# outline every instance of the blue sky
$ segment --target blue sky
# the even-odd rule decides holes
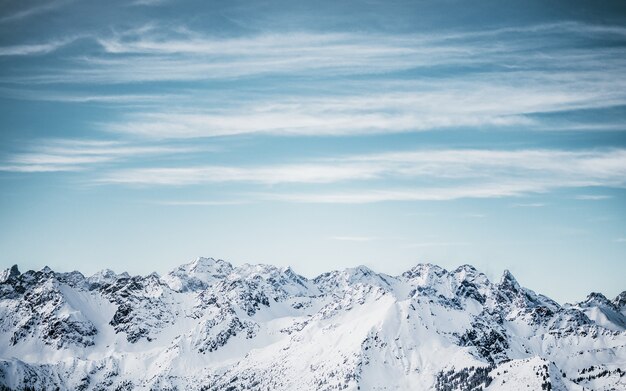
[[[470,262],[495,279],[507,268],[525,285],[561,301],[581,300],[591,290],[614,296],[626,287],[626,11],[621,2],[463,1],[182,2],[162,1],[109,2],[53,1],[3,1],[0,13],[0,258],[4,267],[76,269],[89,274],[105,267],[141,274],[166,271],[197,256],[214,256],[239,264],[246,262],[288,265],[307,276],[361,264],[394,275],[421,261],[452,268]]]

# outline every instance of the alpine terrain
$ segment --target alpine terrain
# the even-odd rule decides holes
[[[16,265],[0,274],[0,389],[21,390],[457,390],[626,390],[626,290],[614,300],[593,292],[582,302],[563,305],[521,286],[508,271],[495,283],[469,264],[450,271],[431,264],[419,264],[398,276],[377,273],[363,266],[323,274],[310,280],[289,269],[265,265],[244,265],[237,268],[222,260],[199,258],[164,275],[132,276],[105,270],[87,278],[79,272],[55,272],[49,268],[21,273]]]

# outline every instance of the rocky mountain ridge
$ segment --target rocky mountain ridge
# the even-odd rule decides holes
[[[326,273],[309,280],[290,269],[264,265],[245,265],[236,267],[223,260],[199,258],[164,275],[132,276],[105,270],[87,278],[78,272],[58,273],[49,268],[21,273],[16,265],[0,274],[0,389],[157,390],[293,390],[393,390],[424,389],[447,390],[545,389],[574,390],[626,390],[626,292],[611,300],[595,292],[579,303],[563,305],[521,286],[508,270],[496,284],[469,264],[450,271],[431,264],[419,264],[398,276],[377,273],[364,266]]]

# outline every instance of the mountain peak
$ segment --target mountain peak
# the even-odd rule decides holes
[[[358,276],[359,275],[365,276],[369,276],[375,273],[375,272],[371,270],[371,269],[364,265],[358,265],[358,266],[351,268],[346,269],[345,272],[349,273],[350,274]]]
[[[626,291],[622,291],[613,301],[614,304],[617,308],[622,309],[626,309]]]
[[[213,272],[219,269],[224,271],[232,269],[232,265],[229,263],[223,260],[210,257],[199,257],[190,263],[182,266],[187,268],[189,272],[204,273],[209,272]]]
[[[47,265],[45,266],[41,269],[41,272],[45,274],[50,274],[55,272]]]
[[[432,273],[437,276],[441,276],[447,273],[447,271],[441,267],[437,265],[430,263],[419,263],[410,269],[401,274],[403,277],[408,278],[425,277]]]
[[[473,266],[468,264],[465,264],[461,265],[455,269],[455,272],[460,272],[462,271],[475,273],[478,270]]]
[[[91,276],[89,277],[108,277],[115,276],[116,274],[113,270],[106,268],[95,273]]]
[[[216,263],[215,259],[211,257],[200,257],[202,256],[198,257],[193,261],[190,263],[195,267],[197,267],[210,266]]]
[[[117,275],[113,270],[109,269],[104,269],[97,272],[91,276],[87,277],[87,281],[94,287],[100,286],[106,284],[111,284],[120,277],[124,277],[125,272],[121,275]]]
[[[180,266],[171,271],[166,275],[161,278],[170,288],[176,291],[199,290],[204,289],[213,281],[218,278],[222,278],[231,273],[233,269],[231,264],[222,260],[215,260],[214,258],[198,257],[194,261]]]
[[[522,295],[523,291],[523,289],[515,278],[509,270],[505,270],[499,282],[496,286],[501,293],[510,300],[514,300],[519,297],[523,296],[522,302],[524,302],[528,299],[528,295]]]
[[[596,292],[591,292],[587,297],[585,301],[585,303],[589,303],[590,304],[592,303],[602,305],[612,305],[612,304],[602,293]]]
[[[485,276],[481,273],[474,267],[471,265],[465,264],[458,267],[453,271],[452,270],[451,274],[462,280],[465,279],[469,279],[471,280],[476,278],[479,276]]]
[[[12,267],[1,272],[0,273],[0,283],[1,283],[11,278],[13,278],[17,277],[21,274],[19,270],[17,265],[13,265]]]
[[[505,269],[498,285],[519,288],[519,284],[516,279],[511,272],[507,269]]]
[[[14,277],[19,276],[20,274],[20,270],[19,272],[18,265],[16,264],[12,266],[9,271],[9,276]]]

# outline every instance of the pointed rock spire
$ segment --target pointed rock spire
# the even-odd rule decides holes
[[[8,275],[8,277],[16,277],[20,275],[21,274],[18,268],[18,265],[14,264],[10,269]]]

